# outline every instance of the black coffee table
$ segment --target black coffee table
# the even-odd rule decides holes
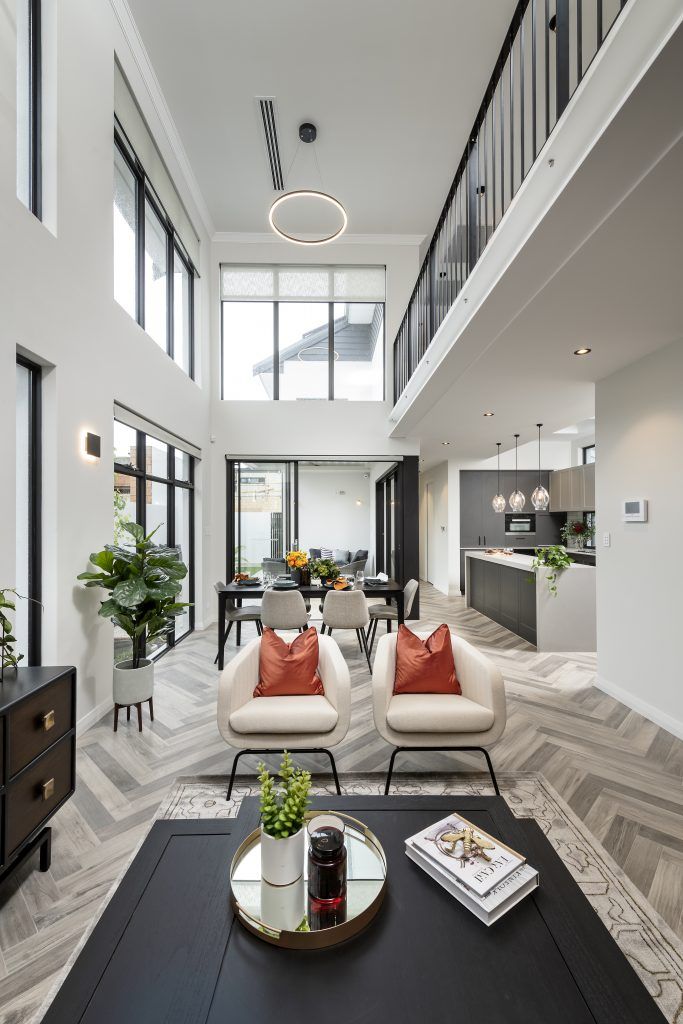
[[[44,1024],[263,1024],[306,1024],[315,1020],[331,1024],[399,1024],[446,1021],[505,1024],[661,1024],[665,1019],[534,821],[515,819],[501,797],[339,797],[314,801],[316,809],[339,808],[364,821],[381,840],[388,858],[388,892],[378,916],[365,933],[334,949],[302,952],[272,947],[247,932],[234,918],[229,905],[228,875],[231,859],[240,841],[258,824],[258,802],[246,799],[237,819],[156,822],[45,1017]],[[540,873],[541,888],[489,929],[483,925],[404,855],[404,838],[455,810],[526,854]]]

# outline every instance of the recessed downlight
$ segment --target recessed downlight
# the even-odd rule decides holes
[[[587,347],[581,347],[574,351],[574,355],[579,356],[583,356],[592,352],[591,348]]]
[[[442,445],[446,446],[450,445],[451,442],[447,440],[444,440],[440,443],[442,443]]]
[[[492,411],[485,411],[483,415],[485,416],[483,417],[492,417],[494,416],[494,412]]]

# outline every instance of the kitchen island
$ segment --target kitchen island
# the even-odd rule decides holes
[[[534,571],[532,555],[518,554],[488,554],[483,551],[468,551],[466,557],[466,600],[468,607],[474,608],[536,646],[539,651],[596,651],[596,571],[594,566],[575,564],[558,572],[556,597],[549,592],[546,567]]]

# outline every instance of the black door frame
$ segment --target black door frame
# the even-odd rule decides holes
[[[42,625],[42,418],[42,366],[17,353],[16,363],[29,371],[28,446],[28,501],[29,505],[28,540],[28,630],[28,647],[26,663],[29,667],[41,665]]]

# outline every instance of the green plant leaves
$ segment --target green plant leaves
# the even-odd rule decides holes
[[[146,539],[145,536],[143,527],[136,523],[130,522],[122,524],[121,529],[131,535],[137,543],[143,542]]]
[[[125,608],[134,608],[142,603],[148,595],[148,589],[146,584],[143,579],[139,577],[124,580],[117,584],[112,593],[112,599]]]
[[[311,782],[310,773],[294,766],[290,754],[285,750],[279,772],[281,784],[278,790],[264,763],[259,764],[259,780],[261,784],[261,820],[264,832],[277,838],[285,838],[295,834],[302,826],[305,812],[309,802],[308,798]]]

